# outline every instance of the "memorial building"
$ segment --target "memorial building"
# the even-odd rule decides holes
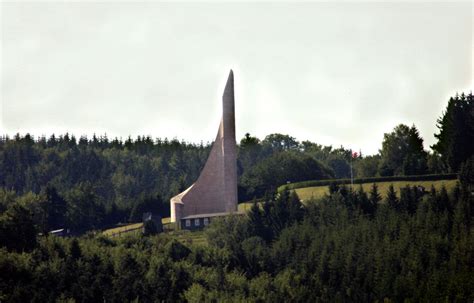
[[[213,218],[223,216],[237,212],[237,149],[235,135],[234,79],[232,70],[231,69],[226,83],[222,99],[222,116],[218,130],[217,135],[206,163],[197,180],[191,186],[181,193],[175,196],[170,200],[171,214],[171,222],[176,222],[184,229],[194,229],[203,227],[210,223]]]

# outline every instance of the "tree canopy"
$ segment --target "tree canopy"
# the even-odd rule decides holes
[[[384,134],[384,139],[382,143],[380,170],[380,174],[383,176],[400,175],[413,175],[426,173],[427,169],[426,160],[427,154],[424,150],[423,145],[423,140],[420,136],[416,126],[409,127],[401,123],[400,125],[396,126],[392,132]]]
[[[463,93],[450,98],[444,114],[437,120],[437,126],[440,132],[434,135],[439,140],[431,147],[441,155],[442,159],[449,167],[451,171],[458,172],[462,163],[474,154],[474,101],[472,92],[467,95]]]

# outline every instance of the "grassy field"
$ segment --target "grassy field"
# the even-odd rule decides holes
[[[253,202],[249,201],[251,202],[247,202],[239,203],[238,206],[238,211],[241,212],[247,211],[250,210],[251,206],[252,206]]]
[[[126,225],[109,229],[106,230],[102,232],[103,235],[110,236],[117,236],[124,233],[139,232],[141,232],[143,225],[143,223],[134,223],[132,224]],[[171,223],[170,222],[170,218],[168,217],[169,218],[164,218],[162,219],[162,223],[163,225]]]
[[[207,239],[206,239],[203,231],[197,231],[179,230],[176,230],[166,233],[167,236],[170,236],[184,244],[189,245],[207,245]],[[110,229],[103,231],[103,235],[111,237],[115,237],[123,235],[128,235],[142,232],[143,223],[136,223]],[[164,223],[169,223],[169,218],[163,218]]]
[[[110,229],[108,229],[102,232],[103,235],[110,236],[116,236],[125,233],[140,231],[143,225],[143,223],[133,223],[135,224],[131,224],[118,227]]]
[[[162,223],[163,225],[166,224],[170,223],[170,217],[166,217],[168,218],[162,218]]]
[[[440,189],[444,185],[449,192],[456,184],[457,180],[441,180],[439,181],[406,181],[384,182],[377,182],[378,187],[379,191],[383,197],[385,197],[388,189],[392,183],[398,195],[400,191],[400,188],[404,187],[408,184],[412,186],[416,185],[423,186],[428,192],[433,184],[436,189]],[[300,199],[304,201],[313,198],[319,198],[330,192],[328,186],[318,186],[316,187],[312,187],[300,188],[295,190],[298,195]],[[365,192],[369,192],[373,183],[362,183],[364,184],[355,184],[353,189],[358,190],[361,185]]]
[[[416,185],[424,187],[428,192],[433,184],[436,189],[440,189],[444,185],[448,191],[452,190],[456,184],[457,180],[440,180],[438,181],[401,181],[377,182],[380,194],[385,198],[388,188],[392,183],[399,196],[400,189],[408,184],[412,186]],[[183,243],[190,243],[206,245],[207,243],[202,231],[195,231],[193,232],[183,230],[179,231],[171,231],[170,234]],[[328,186],[317,186],[313,187],[299,188],[295,190],[300,198],[303,202],[313,198],[319,198],[329,193]],[[102,232],[103,234],[109,236],[118,236],[125,233],[141,232],[143,223],[137,223],[109,229]],[[369,193],[373,183],[364,183],[362,184],[355,184],[353,189],[358,190],[361,185],[365,192]],[[252,205],[252,201],[242,203],[238,204],[238,211],[248,211]],[[163,218],[162,221],[163,225],[170,223],[170,218]]]

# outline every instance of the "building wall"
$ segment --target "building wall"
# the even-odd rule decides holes
[[[203,228],[207,226],[211,222],[211,218],[207,217],[202,217],[204,218],[186,219],[181,219],[180,226],[181,229],[190,230],[198,230]],[[189,221],[189,226],[187,223],[188,219]],[[207,223],[206,221],[207,219]]]
[[[195,183],[185,191],[172,198],[170,202],[171,212],[171,222],[179,221],[183,217],[199,214],[213,213],[232,212],[237,211],[237,149],[235,137],[235,116],[234,99],[233,74],[231,70],[223,95],[223,113],[216,138],[207,161],[200,175]]]

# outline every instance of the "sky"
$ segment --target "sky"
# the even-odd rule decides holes
[[[232,3],[200,2],[63,1],[37,2],[2,1],[1,6],[1,43],[0,134],[30,133],[36,136],[68,133],[76,135],[107,134],[109,138],[143,135],[195,142],[211,142],[216,135],[222,109],[221,96],[230,69],[234,69],[237,142],[247,133],[262,139],[270,133],[288,134],[301,141],[308,140],[321,144],[360,150],[366,155],[378,153],[384,136],[399,124],[415,125],[424,139],[425,150],[435,142],[436,120],[441,116],[449,98],[457,92],[470,92],[473,86],[473,2],[361,2],[355,1],[291,3],[287,2]]]

